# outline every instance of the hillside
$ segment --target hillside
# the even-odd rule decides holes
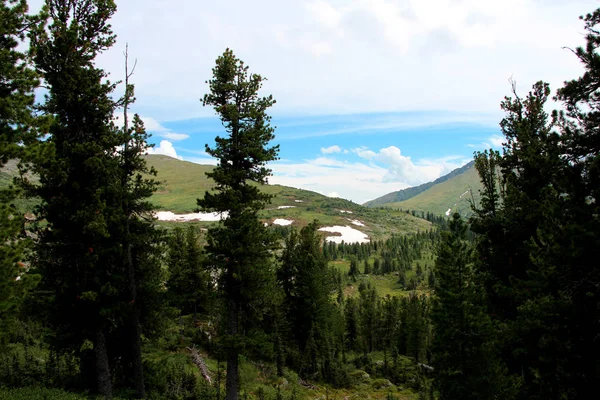
[[[261,190],[275,196],[270,205],[260,213],[265,222],[271,223],[276,219],[292,221],[294,226],[304,226],[317,218],[322,225],[350,226],[374,238],[384,238],[394,233],[408,233],[429,229],[432,225],[427,221],[396,210],[368,208],[341,198],[331,198],[315,192],[278,185],[264,185]],[[158,178],[162,183],[159,189],[152,198],[153,202],[163,210],[179,213],[192,213],[196,208],[196,199],[214,186],[213,182],[205,176],[205,172],[210,171],[212,166],[195,164],[160,155],[145,156],[149,164],[158,170]]]
[[[449,209],[453,212],[457,211],[466,216],[470,211],[469,200],[473,199],[478,202],[481,183],[472,161],[460,168],[454,170],[448,174],[430,182],[414,187],[391,193],[366,203],[367,207],[383,207],[407,210],[414,210],[434,213],[439,215],[447,213]]]
[[[472,198],[476,203],[480,200],[479,191],[482,187],[476,170],[472,164],[471,167],[443,182],[436,184],[419,194],[406,200],[402,201],[385,204],[383,207],[416,210],[441,214],[447,213],[450,208],[452,212],[457,211],[462,215],[468,215],[470,212],[470,204],[469,202]]]
[[[403,201],[407,200],[424,192],[435,185],[440,184],[462,174],[474,166],[474,161],[472,161],[462,167],[458,168],[443,176],[431,182],[429,182],[416,186],[390,193],[365,203],[363,204],[368,207],[375,207]]]

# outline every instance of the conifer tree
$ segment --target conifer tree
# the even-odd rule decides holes
[[[543,108],[551,91],[546,83],[537,82],[525,98],[519,98],[513,82],[513,97],[506,97],[501,105],[507,114],[500,124],[506,139],[502,156],[496,152],[476,154],[475,165],[481,177],[484,189],[481,198],[481,206],[473,210],[472,230],[479,235],[476,241],[479,256],[476,267],[481,272],[488,301],[490,314],[494,316],[500,353],[513,377],[523,379],[521,395],[528,398],[546,398],[555,396],[561,383],[556,379],[555,356],[550,361],[546,354],[556,354],[560,346],[558,341],[541,340],[541,337],[556,337],[556,333],[550,333],[558,321],[553,321],[552,312],[548,312],[549,278],[552,274],[534,256],[533,250],[540,245],[547,250],[547,241],[540,236],[540,228],[546,218],[543,212],[552,208],[543,204],[555,204],[559,197],[556,191],[560,187],[557,178],[564,169],[565,158],[561,157],[560,137],[553,131],[554,118],[550,118]]]
[[[474,253],[466,241],[466,227],[459,214],[455,213],[450,221],[450,230],[442,233],[442,241],[435,264],[436,285],[431,318],[434,331],[433,347],[435,379],[441,400],[510,398],[502,384],[503,378],[491,339],[494,334],[491,323],[485,309],[483,289],[473,268]]]
[[[298,351],[297,356],[302,362],[300,366],[304,373],[311,372],[312,365],[316,365],[323,359],[327,360],[328,353],[331,349],[331,344],[337,337],[333,328],[336,311],[333,302],[332,295],[336,289],[333,272],[327,265],[327,261],[320,250],[321,240],[317,232],[318,224],[314,221],[299,232],[293,230],[288,238],[282,257],[281,267],[278,272],[278,280],[284,291],[284,303],[286,318],[289,322],[295,347]],[[314,360],[306,360],[307,355],[306,350],[310,343],[315,348]]]
[[[204,96],[203,106],[212,106],[220,118],[228,136],[215,138],[215,147],[206,146],[206,152],[220,161],[213,171],[206,174],[216,182],[216,192],[206,192],[204,198],[198,200],[198,205],[204,210],[222,213],[225,218],[218,227],[209,229],[207,237],[207,250],[209,262],[216,270],[222,271],[221,285],[227,311],[226,332],[224,343],[227,355],[227,369],[226,388],[228,400],[238,399],[239,385],[238,373],[239,355],[244,348],[245,324],[260,317],[266,303],[272,300],[272,286],[274,279],[271,251],[274,247],[274,239],[259,220],[257,214],[270,200],[271,196],[261,192],[259,185],[267,182],[270,171],[265,164],[277,158],[278,146],[268,147],[274,136],[267,109],[274,104],[273,96],[259,97],[258,93],[265,78],[257,74],[249,74],[247,66],[228,49],[216,61],[212,79],[208,81],[210,92]]]
[[[34,90],[39,84],[38,77],[35,71],[31,69],[27,55],[17,49],[24,37],[28,26],[34,19],[27,15],[28,7],[25,0],[15,1],[1,0],[0,5],[0,66],[0,170],[10,159],[23,159],[24,144],[28,144],[35,135],[32,112],[34,101]],[[36,283],[36,277],[26,274],[24,261],[27,242],[21,235],[24,221],[23,217],[13,203],[18,192],[13,186],[0,188],[0,337],[4,328],[8,327],[7,319],[16,311],[25,292]]]
[[[42,274],[44,287],[53,293],[53,322],[60,347],[78,349],[86,339],[93,343],[98,389],[107,399],[112,397],[111,373],[107,345],[107,336],[117,317],[120,290],[126,283],[123,272],[120,238],[111,238],[112,221],[121,221],[120,192],[120,161],[114,152],[122,143],[112,122],[115,103],[110,97],[115,85],[106,80],[106,74],[94,65],[94,59],[98,54],[112,46],[115,40],[108,21],[117,8],[112,0],[46,0],[51,25],[40,24],[32,38],[32,49],[36,66],[49,88],[43,110],[54,117],[47,140],[39,145],[46,148],[47,156],[36,164],[35,168],[40,177],[40,186],[37,192],[43,201],[37,212],[47,221],[47,226],[40,233],[37,264]]]

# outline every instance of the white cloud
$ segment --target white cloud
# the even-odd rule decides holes
[[[440,159],[423,159],[413,163],[411,157],[402,155],[397,147],[391,146],[381,149],[377,152],[365,148],[353,149],[354,153],[358,154],[367,162],[351,162],[322,157],[297,163],[274,163],[270,165],[275,175],[270,178],[270,183],[280,184],[318,192],[331,197],[341,197],[360,203],[370,200],[388,193],[434,180],[471,161],[460,157],[448,157]]]
[[[373,151],[365,149],[355,149],[355,152],[361,157],[384,166],[387,168],[386,174],[382,177],[383,181],[396,182],[400,182],[412,186],[434,180],[456,168],[460,167],[461,163],[455,158],[451,157],[437,160],[421,160],[417,165],[412,161],[411,157],[402,155],[400,149],[395,146],[390,146],[380,149],[377,153]]]
[[[140,114],[160,120],[174,120],[210,115],[212,110],[202,107],[197,100],[208,90],[205,81],[211,77],[215,59],[228,46],[255,71],[269,79],[264,88],[278,100],[275,110],[297,114],[308,112],[319,114],[422,109],[481,112],[498,112],[498,104],[510,89],[507,79],[512,75],[523,84],[520,89],[525,92],[533,82],[543,78],[557,88],[565,80],[581,74],[580,62],[562,46],[575,47],[584,43],[583,24],[577,17],[597,8],[596,0],[547,1],[533,0],[323,0],[308,2],[296,2],[275,0],[199,2],[184,0],[122,0],[111,23],[118,38],[117,45],[98,58],[98,65],[110,72],[112,81],[122,79],[124,42],[129,42],[130,57],[139,59],[133,80],[136,87],[136,108]],[[43,0],[29,0],[33,12],[41,7]],[[196,42],[198,36],[208,40]]]
[[[177,155],[177,153],[172,143],[166,140],[162,140],[159,145],[152,148],[147,149],[147,154],[157,154],[169,156],[178,159],[183,160],[183,158]]]
[[[325,147],[321,148],[321,153],[326,154],[338,153],[341,152],[341,148],[340,147],[336,145],[334,145],[324,148]]]
[[[497,135],[493,135],[488,139],[492,146],[496,148],[501,148],[505,139],[503,136]]]
[[[184,140],[189,138],[190,136],[186,134],[183,134],[171,132],[165,132],[167,133],[159,134],[159,136],[160,136],[168,139],[174,141],[179,141]]]
[[[141,118],[143,123],[146,130],[146,131],[151,132],[169,132],[169,129],[166,128],[153,118],[145,116]]]
[[[373,159],[376,155],[376,153],[372,151],[365,147],[360,147],[362,148],[358,148],[352,149],[352,152],[356,153],[359,157],[369,160]]]

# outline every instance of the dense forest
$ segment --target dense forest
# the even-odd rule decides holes
[[[450,218],[422,212],[411,213],[432,223],[429,230],[358,244],[324,242],[317,221],[300,228],[264,226],[258,214],[272,199],[260,189],[271,174],[267,164],[279,157],[268,110],[276,100],[259,94],[265,78],[252,72],[229,48],[217,58],[202,105],[213,109],[223,124],[223,133],[205,151],[219,161],[208,175],[216,184],[215,190],[198,194],[198,210],[222,213],[228,217],[201,230],[194,226],[163,228],[155,223],[150,197],[158,188],[156,173],[142,157],[151,146],[141,118],[128,112],[135,101],[132,64],[126,51],[121,82],[113,82],[93,61],[117,42],[109,23],[117,8],[113,0],[48,0],[38,15],[29,14],[26,0],[2,0],[0,7],[0,166],[15,165],[17,176],[0,190],[0,399],[146,398],[151,399],[322,399],[363,398],[410,399],[589,399],[600,379],[600,265],[593,254],[600,246],[600,53],[600,9],[583,17],[587,46],[572,50],[585,69],[582,76],[565,82],[553,96],[562,109],[548,113],[549,85],[538,81],[524,97],[515,90],[502,101],[504,150],[477,152],[473,158],[484,188],[468,219],[454,213]],[[393,280],[398,290],[390,295],[376,286],[381,279]],[[114,95],[119,84],[124,88],[122,98]],[[41,87],[45,98],[35,101]]]

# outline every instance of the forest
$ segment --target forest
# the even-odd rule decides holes
[[[112,83],[94,59],[117,43],[109,21],[118,9],[113,0],[47,0],[39,14],[30,14],[26,0],[2,0],[0,7],[0,167],[13,166],[18,173],[0,191],[0,399],[315,399],[515,399],[589,399],[600,381],[600,264],[594,253],[600,246],[600,30],[600,9],[582,17],[586,44],[565,55],[581,61],[583,75],[569,79],[554,93],[546,82],[536,82],[528,93],[519,96],[515,84],[500,104],[505,116],[499,123],[504,139],[503,150],[476,152],[473,159],[484,189],[469,216],[411,213],[430,222],[431,229],[358,244],[324,242],[317,221],[299,228],[265,226],[257,216],[273,197],[260,190],[271,174],[268,163],[279,158],[269,111],[276,99],[260,94],[265,78],[253,72],[228,48],[218,57],[201,103],[219,116],[224,130],[205,151],[219,162],[207,175],[217,184],[213,190],[197,193],[199,210],[228,216],[204,230],[194,226],[163,227],[156,224],[151,197],[160,184],[145,159],[149,138],[139,114],[129,115],[135,101],[132,60],[124,56],[122,81]],[[392,279],[400,289],[397,293],[381,293],[377,279]],[[561,109],[548,111],[552,99]]]

